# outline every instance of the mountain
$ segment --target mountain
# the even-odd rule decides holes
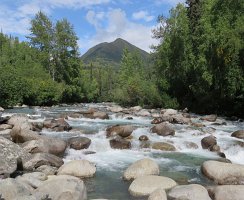
[[[143,60],[145,61],[149,60],[150,54],[143,50],[139,48],[120,38],[119,38],[114,41],[110,43],[107,42],[101,43],[89,49],[81,58],[82,59],[84,63],[88,64],[95,61],[99,60],[99,62],[115,65],[119,65],[123,54],[123,51],[126,47],[129,51],[133,52],[135,51],[139,53]]]

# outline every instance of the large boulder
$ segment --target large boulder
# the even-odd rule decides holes
[[[66,142],[61,139],[57,138],[48,137],[44,136],[42,136],[39,138],[41,139],[28,141],[22,144],[22,147],[27,151],[30,153],[48,153],[56,155],[63,155],[66,148]]]
[[[213,200],[240,200],[244,199],[244,185],[224,185],[222,186],[218,186],[214,188],[212,192],[213,194]]]
[[[244,180],[244,165],[235,164],[229,163],[220,162],[216,161],[205,161],[202,165],[201,169],[202,169],[203,174],[209,178],[210,179],[215,181],[216,183],[221,184],[244,184],[244,181],[240,181],[243,180]]]
[[[111,127],[110,127],[106,129],[106,133],[107,137],[115,136],[118,135],[122,137],[126,137],[130,136],[135,129],[133,126],[129,125],[116,125]]]
[[[203,149],[209,149],[215,145],[217,145],[217,142],[215,137],[211,135],[206,137],[205,137],[201,140],[201,144]]]
[[[182,114],[177,114],[172,117],[173,118],[172,123],[179,124],[191,124],[191,119],[186,117]]]
[[[77,178],[70,176],[66,176],[55,179],[53,179],[45,181],[41,186],[37,188],[33,194],[37,199],[44,199],[47,197],[53,200],[87,200],[87,193],[85,185],[83,181]]]
[[[1,180],[0,183],[0,193],[1,197],[0,199],[7,200],[11,200],[16,199],[16,197],[26,196],[30,196],[32,191],[32,188],[29,186],[25,184],[21,183],[21,182],[11,178],[6,178],[8,179]]]
[[[93,177],[96,171],[96,169],[95,165],[86,160],[73,160],[75,161],[71,161],[67,163],[66,163],[58,169],[58,175],[69,175],[82,178]]]
[[[168,116],[175,115],[179,112],[178,111],[173,109],[165,109],[161,111],[164,116]]]
[[[96,109],[89,108],[91,109],[89,109],[86,111],[80,111],[77,113],[82,114],[83,117],[93,119],[109,119],[109,117],[107,113],[95,110]]]
[[[171,188],[177,185],[177,183],[172,179],[166,177],[160,176],[148,175],[150,176],[141,176],[134,180],[129,187],[129,191],[131,195],[137,197],[148,196],[154,191],[159,188],[162,188],[166,190]]]
[[[70,138],[68,141],[68,146],[69,144],[70,148],[77,150],[83,149],[87,149],[90,145],[91,144],[91,140],[89,138],[83,137],[72,137],[74,138]]]
[[[43,173],[39,172],[33,172],[31,173],[27,173],[17,177],[16,180],[18,180],[18,181],[26,183],[26,184],[32,186],[30,187],[36,188],[42,185],[45,180],[47,180],[47,176]]]
[[[239,138],[240,139],[244,139],[244,130],[239,130],[234,132],[230,135],[233,137]]]
[[[11,131],[11,133],[10,131],[11,137],[13,141],[13,142],[18,143],[23,143],[27,141],[34,140],[36,140],[40,138],[40,136],[38,132],[33,131],[29,129],[23,128],[21,126],[15,125]]]
[[[215,122],[217,118],[217,115],[213,114],[211,115],[207,115],[203,117],[202,117],[199,119],[207,121],[211,122]]]
[[[8,124],[0,124],[0,131],[2,131],[8,129],[12,129],[14,127],[12,125]]]
[[[148,199],[149,200],[167,200],[167,196],[165,191],[164,188],[159,188],[157,189],[151,193]]]
[[[23,163],[24,170],[25,169],[31,171],[32,171],[39,167],[43,165],[53,166],[54,167],[58,167],[62,166],[64,162],[63,161],[62,159],[54,155],[46,153],[34,153],[36,154],[32,154],[30,159]]]
[[[156,133],[161,136],[164,136],[175,135],[175,133],[174,129],[172,129],[170,125],[168,124],[170,123],[162,122],[164,123],[157,124],[153,127],[152,127],[151,131],[154,133]]]
[[[31,130],[32,126],[31,125],[28,121],[28,116],[25,114],[16,114],[12,115],[8,121],[8,125],[9,124],[13,126],[18,126],[22,128],[23,129],[27,129]]]
[[[64,118],[60,118],[58,119],[46,119],[43,123],[44,128],[51,129],[55,131],[68,131],[72,129],[72,127],[66,122]]]
[[[173,188],[167,193],[169,198],[170,199],[174,200],[178,199],[191,200],[211,200],[211,199],[208,194],[208,192],[203,186],[196,184],[191,184],[189,185],[180,185]]]
[[[152,144],[152,148],[157,150],[168,151],[176,151],[176,148],[171,144],[163,142],[156,142]]]
[[[21,167],[22,166],[22,162],[29,159],[31,155],[20,147],[20,146],[7,139],[3,137],[0,137],[0,175],[4,175],[8,176],[17,170],[17,166]]]
[[[123,108],[119,106],[114,106],[110,108],[110,111],[114,113],[122,112],[123,110]]]
[[[136,113],[137,116],[150,117],[151,115],[152,114],[148,111],[144,109],[143,109]]]
[[[140,176],[149,175],[159,175],[159,165],[154,161],[148,158],[146,158],[137,161],[128,167],[124,173],[123,178],[126,180],[130,180],[135,179]]]
[[[5,138],[11,140],[11,129],[7,129],[0,131],[0,136]]]
[[[46,165],[41,165],[41,166],[35,169],[35,171],[44,173],[45,175],[50,176],[48,175],[53,175],[57,173],[57,168],[55,167],[50,166]]]
[[[109,141],[110,143],[111,148],[116,149],[130,149],[131,147],[131,142],[125,139],[119,138],[114,138],[116,139],[112,139]]]

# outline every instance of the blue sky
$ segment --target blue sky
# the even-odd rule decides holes
[[[151,37],[151,31],[156,25],[157,16],[161,14],[167,16],[171,8],[180,2],[184,2],[184,0],[0,0],[0,27],[5,34],[9,34],[20,37],[21,40],[25,40],[25,36],[29,34],[30,21],[39,10],[44,12],[54,21],[64,18],[67,18],[73,25],[76,33],[79,38],[79,46],[81,54],[85,53],[90,47],[102,42],[111,42],[120,37],[141,48],[149,52],[150,52],[150,45],[157,44],[158,41]]]

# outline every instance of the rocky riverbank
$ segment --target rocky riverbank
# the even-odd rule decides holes
[[[119,197],[103,194],[95,198],[122,199],[148,199],[152,200],[177,199],[199,200],[203,199],[210,200],[242,200],[244,195],[244,162],[239,155],[243,156],[244,140],[243,123],[229,121],[216,115],[200,116],[188,113],[187,109],[180,111],[169,109],[143,109],[139,107],[125,108],[112,104],[84,104],[86,105],[68,106],[49,108],[35,108],[32,113],[20,114],[15,114],[14,110],[1,110],[0,129],[0,193],[2,199],[88,199],[94,191],[90,191],[89,181],[97,178],[97,173],[101,173],[101,169],[114,171],[113,167],[122,163],[123,167],[116,169],[121,175],[119,182],[127,188],[128,193],[127,197]],[[168,153],[182,157],[186,152],[201,156],[203,153],[212,158],[201,161],[194,169],[198,173],[206,179],[208,184],[190,178],[186,175],[184,180],[176,175],[167,177],[163,168],[176,161],[163,158]],[[132,160],[127,164],[121,160]],[[175,167],[168,167],[169,171]],[[183,168],[180,175],[184,174]],[[117,154],[116,159],[112,156]],[[233,149],[236,151],[233,155]]]

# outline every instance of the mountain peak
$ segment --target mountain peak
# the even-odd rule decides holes
[[[90,62],[94,62],[96,60],[102,60],[113,65],[118,65],[120,64],[124,49],[126,48],[130,51],[137,51],[144,60],[148,60],[149,54],[145,51],[131,44],[127,41],[121,38],[118,38],[112,42],[108,43],[107,42],[101,43],[93,47],[86,52],[81,58],[82,59],[84,63],[89,64]]]

